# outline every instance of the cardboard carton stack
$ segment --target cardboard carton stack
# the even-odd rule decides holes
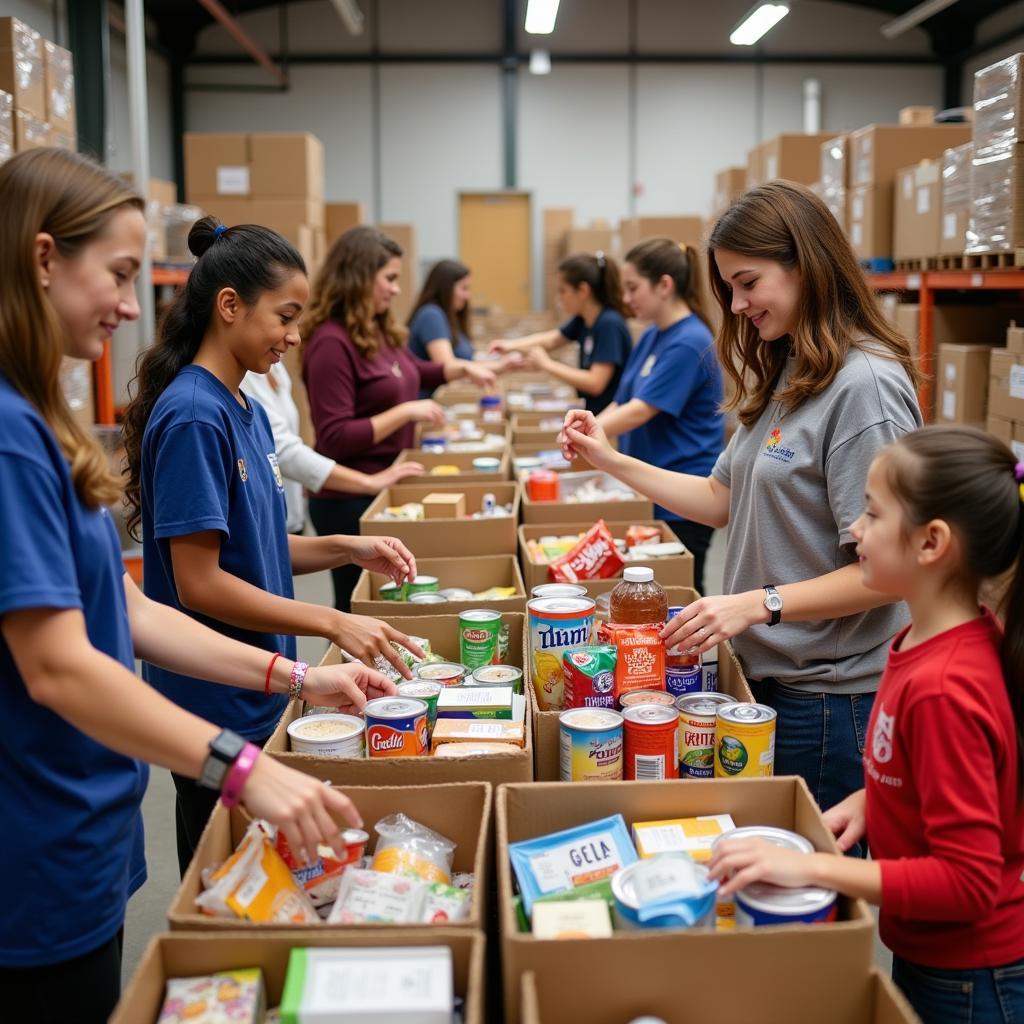
[[[988,401],[990,356],[1002,350],[983,345],[957,344],[943,344],[938,347],[938,370],[936,376],[936,405],[935,422],[939,424],[969,426],[985,429]]]
[[[848,136],[844,134],[827,140],[820,145],[820,173],[821,197],[845,232],[848,229],[848,205],[847,201],[850,163],[847,156],[848,148]]]
[[[325,241],[327,250],[345,232],[351,228],[368,222],[363,204],[358,202],[325,203]]]
[[[712,219],[716,220],[727,210],[731,203],[745,192],[747,187],[747,172],[746,167],[735,166],[726,168],[718,172],[715,177],[715,186],[712,207]]]
[[[766,141],[748,153],[747,188],[772,180],[782,179],[810,185],[818,181],[820,173],[820,146],[833,137],[831,133],[814,133],[810,134],[782,134]]]
[[[989,388],[986,426],[989,432],[998,437],[1013,449],[1018,459],[1024,460],[1024,328],[1012,323],[1006,332],[1006,348],[992,351],[989,366]]]
[[[978,71],[975,75],[971,209],[973,223],[968,235],[968,253],[1011,251],[1024,245],[1024,199],[1022,195],[1024,148],[1021,132],[1024,103],[1021,76],[1024,71],[1024,54],[1018,54]]]
[[[946,149],[942,159],[942,192],[941,228],[938,253],[942,255],[958,255],[964,252],[967,244],[971,221],[971,181],[972,177],[973,143]]]
[[[0,91],[0,165],[14,154],[14,117],[13,98],[10,93]]]
[[[50,129],[50,145],[72,150],[77,148],[73,57],[70,51],[44,39],[43,46],[46,120]]]
[[[938,160],[924,160],[914,166],[897,171],[894,201],[893,258],[897,261],[925,262],[939,252],[941,228],[941,182],[942,162]]]

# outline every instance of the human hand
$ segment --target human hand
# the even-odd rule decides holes
[[[835,837],[841,851],[846,852],[866,835],[866,791],[862,789],[851,794],[841,802],[824,813],[824,821]]]
[[[406,635],[388,624],[367,616],[338,612],[336,618],[336,625],[328,638],[354,658],[372,667],[377,656],[381,656],[397,670],[404,679],[412,679],[412,673],[392,645],[392,640],[405,648],[416,657],[423,658],[427,654]]]
[[[548,368],[552,362],[551,356],[542,346],[533,346],[523,353],[525,363],[534,369],[539,370],[544,370]]]
[[[766,610],[760,597],[760,590],[737,594],[702,598],[688,605],[665,625],[661,634],[667,646],[680,648],[687,653],[705,653],[720,643],[737,635],[756,623],[765,621]]]
[[[511,351],[506,354],[493,365],[494,372],[499,375],[503,374],[511,370],[519,369],[524,366],[524,359],[522,353],[518,351]]]
[[[384,696],[393,696],[397,694],[397,686],[380,672],[357,663],[346,663],[321,666],[307,670],[302,690],[302,698],[312,704],[332,707],[343,713],[360,714],[369,700]]]
[[[445,421],[444,411],[440,405],[431,399],[420,399],[404,403],[410,422],[430,423],[433,427],[440,427],[444,425]]]
[[[496,339],[490,342],[487,349],[488,353],[497,354],[504,354],[510,352],[510,341],[506,339]]]
[[[413,580],[417,574],[415,558],[409,550],[398,538],[374,536],[352,536],[347,538],[351,562],[369,571],[386,575],[398,585],[406,580]]]
[[[609,470],[618,454],[612,447],[603,429],[591,412],[580,409],[572,409],[567,412],[562,428],[558,436],[558,443],[563,456],[568,462],[579,456],[583,456],[595,468]]]
[[[732,840],[724,839],[715,845],[708,865],[710,879],[720,881],[719,897],[726,897],[755,882],[762,881],[785,887],[801,887],[815,884],[816,877],[817,855],[786,849],[762,839]]]
[[[374,489],[374,493],[379,493],[389,487],[407,478],[426,474],[426,468],[421,464],[414,461],[397,463],[375,474],[368,474],[369,485]]]
[[[496,376],[492,368],[468,360],[463,362],[464,376],[472,383],[482,390],[491,391],[496,387]]]

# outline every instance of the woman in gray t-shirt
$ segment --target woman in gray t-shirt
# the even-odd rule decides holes
[[[708,478],[672,473],[614,452],[593,418],[579,409],[568,414],[561,438],[567,455],[579,454],[680,515],[715,527],[729,526],[723,596],[704,598],[688,606],[666,629],[671,641],[705,651],[730,638],[758,700],[778,710],[775,774],[801,774],[824,809],[863,786],[861,761],[865,732],[891,638],[907,620],[906,607],[864,587],[850,527],[863,508],[867,467],[882,446],[923,424],[914,388],[918,377],[907,341],[896,333],[881,314],[841,228],[821,201],[803,186],[777,180],[745,194],[722,216],[708,240],[711,281],[723,315],[717,341],[719,358],[734,387],[724,409],[736,411],[740,426]]]

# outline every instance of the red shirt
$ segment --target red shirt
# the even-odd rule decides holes
[[[895,637],[871,717],[864,759],[868,834],[872,856],[880,862],[882,877],[880,937],[896,954],[926,967],[966,969],[1004,965],[1024,957],[1024,806],[1018,800],[1017,744],[1014,722],[999,659],[1001,628],[987,609],[982,616],[905,651],[898,649],[908,630]]]
[[[382,343],[374,357],[368,359],[358,351],[345,328],[335,321],[326,321],[315,329],[303,351],[302,374],[308,396],[318,452],[349,468],[370,474],[386,469],[402,450],[413,447],[416,424],[409,423],[375,444],[370,418],[402,403],[418,399],[421,388],[433,389],[444,382],[444,365],[420,360],[403,347],[395,348]],[[340,492],[322,491],[316,497],[339,498],[352,496]]]

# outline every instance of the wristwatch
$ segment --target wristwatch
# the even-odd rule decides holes
[[[781,614],[783,607],[783,601],[781,596],[774,585],[765,585],[763,588],[765,592],[765,597],[763,603],[765,607],[770,613],[769,626],[777,625],[781,620]]]
[[[209,743],[210,752],[204,762],[198,783],[202,787],[220,792],[227,774],[246,744],[246,739],[229,730],[224,730]]]

